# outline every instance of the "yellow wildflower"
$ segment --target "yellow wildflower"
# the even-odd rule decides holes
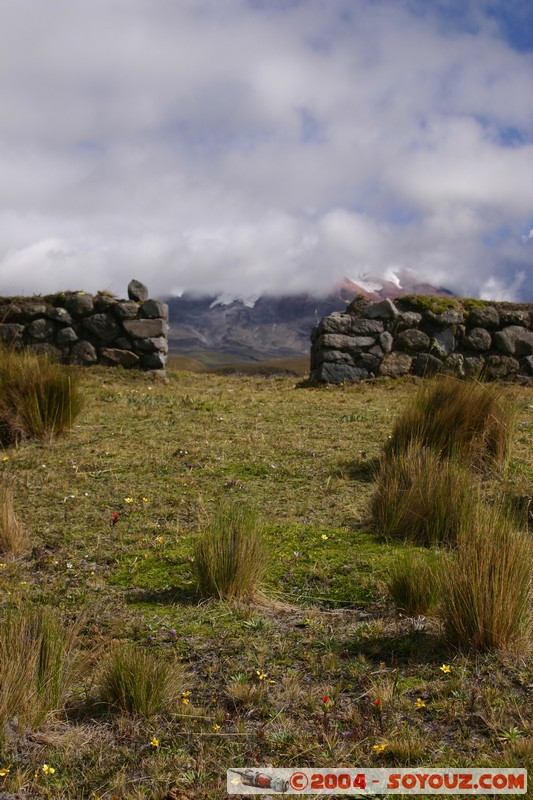
[[[134,501],[132,497],[127,497],[126,496],[125,501],[127,504],[132,504]]]
[[[451,672],[451,665],[443,663],[440,669],[443,673],[447,674]]]
[[[0,771],[0,777],[4,777],[9,774],[11,765],[10,765],[7,767],[1,768]]]
[[[416,708],[419,709],[426,707],[426,704],[422,698],[418,697],[416,701]]]
[[[142,500],[144,504],[147,504],[149,502],[148,499],[149,498],[143,497]]]
[[[266,680],[268,673],[265,672],[260,670],[256,670],[256,673],[260,681]]]
[[[185,691],[181,693],[180,697],[182,704],[186,705],[190,703],[189,698],[191,694],[191,692],[189,691]]]
[[[3,462],[5,462],[9,460],[9,456],[4,456],[2,459]]]
[[[323,533],[321,537],[323,541],[327,541],[329,537],[325,534],[324,535]]]
[[[387,747],[387,743],[381,743],[373,746],[373,748],[372,748],[376,755],[379,755],[383,753]]]
[[[42,772],[47,775],[51,775],[55,773],[55,768],[50,766],[49,765],[45,763],[42,768]]]
[[[155,749],[159,747],[159,741],[157,737],[155,735],[150,742],[150,745]]]
[[[212,730],[216,732],[217,731],[219,730],[221,726],[217,724],[216,724],[212,726]]]

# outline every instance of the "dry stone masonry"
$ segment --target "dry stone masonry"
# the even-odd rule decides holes
[[[363,297],[357,297],[344,312],[335,312],[322,319],[311,334],[311,377],[318,382],[344,383],[377,376],[395,377],[410,374],[426,376],[440,372],[455,374],[461,377],[482,374],[489,379],[510,379],[531,382],[533,374],[533,304],[520,304],[439,297],[407,296],[392,301],[388,299],[372,302]]]
[[[128,286],[128,300],[121,300],[102,292],[94,296],[81,292],[66,292],[44,297],[18,298],[0,298],[0,343],[17,349],[26,348],[51,355],[64,363],[84,365],[100,364],[160,372],[165,369],[168,350],[168,305],[157,300],[149,299],[147,287],[133,279]]]

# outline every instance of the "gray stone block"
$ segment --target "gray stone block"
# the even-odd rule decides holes
[[[473,327],[490,328],[497,328],[500,324],[500,319],[498,310],[493,305],[471,309],[468,315],[468,324]]]
[[[62,356],[62,351],[58,348],[49,343],[43,342],[39,342],[28,346],[28,350],[39,355],[47,356],[52,359],[56,361],[60,360]]]
[[[104,362],[113,365],[119,365],[127,368],[131,368],[137,366],[140,360],[138,355],[128,350],[113,348],[102,348],[100,351],[100,355]]]
[[[437,332],[431,341],[431,352],[436,356],[443,359],[454,351],[456,344],[455,336],[450,328],[446,328]]]
[[[366,369],[371,375],[377,375],[379,371],[383,358],[369,353],[362,353],[356,362],[356,366],[360,368]]]
[[[443,371],[449,373],[450,373],[462,378],[466,375],[463,355],[459,353],[452,353],[445,358]]]
[[[65,308],[59,307],[55,307],[50,309],[46,312],[46,316],[50,319],[65,325],[72,325],[72,317]]]
[[[147,287],[138,280],[132,279],[128,285],[128,296],[130,300],[138,301],[143,302],[147,300],[149,295]]]
[[[374,335],[382,333],[384,330],[384,326],[383,321],[371,319],[356,319],[352,317],[352,333],[359,335]]]
[[[75,343],[71,350],[71,361],[76,364],[87,365],[96,363],[98,359],[96,351],[92,344],[85,340]]]
[[[93,312],[94,308],[93,298],[89,295],[81,292],[79,293],[75,293],[67,297],[65,301],[65,306],[69,313],[74,317],[78,317],[85,316]]]
[[[86,318],[83,322],[84,328],[103,342],[111,342],[119,336],[122,331],[120,326],[110,313],[98,313]]]
[[[415,352],[428,351],[431,343],[428,335],[417,329],[410,329],[400,333],[395,337],[394,348],[408,352]]]
[[[146,339],[139,339],[134,341],[134,348],[137,353],[150,353],[157,352],[168,353],[168,342],[165,336]]]
[[[519,356],[517,357],[533,354],[533,331],[530,331],[523,327],[519,326],[508,326],[502,330],[494,333],[494,342],[498,350],[506,355]]]
[[[314,373],[312,377],[319,382],[327,382],[339,384],[342,383],[352,383],[358,380],[368,378],[368,372],[364,369],[351,366],[347,364],[338,363],[324,362]]]
[[[518,372],[520,367],[518,360],[510,356],[504,355],[500,356],[496,355],[491,355],[486,358],[485,363],[485,371],[488,378],[492,380],[500,379],[504,379],[512,376]]]
[[[380,367],[379,374],[386,377],[396,377],[410,373],[413,357],[405,353],[396,352],[386,353]]]
[[[436,374],[442,370],[443,366],[443,361],[440,359],[428,353],[420,353],[415,358],[412,364],[411,370],[413,374],[422,377],[428,377]]]
[[[423,318],[435,326],[444,328],[449,327],[453,328],[464,323],[464,314],[460,311],[452,309],[446,309],[442,314],[436,314],[433,312],[428,310],[424,312]]]
[[[352,330],[353,317],[349,314],[338,312],[333,312],[333,313],[323,318],[313,330],[311,338],[315,341],[321,334],[350,334]]]
[[[492,345],[492,338],[490,333],[485,328],[477,327],[469,331],[466,336],[464,336],[461,342],[461,346],[467,349],[477,351],[486,351],[490,349]]]
[[[395,328],[397,332],[409,329],[415,329],[419,327],[423,317],[421,313],[410,311],[399,313],[399,315],[395,321]]]
[[[160,336],[166,336],[168,329],[168,325],[163,319],[140,319],[138,320],[124,320],[123,325],[126,332],[135,338],[152,338]]]
[[[381,347],[385,353],[391,352],[393,344],[393,337],[391,333],[386,331],[379,336],[379,342]]]
[[[48,308],[45,303],[29,303],[24,303],[21,308],[21,312],[23,317],[28,320],[47,315]]]
[[[465,376],[470,377],[480,376],[484,366],[484,361],[483,357],[476,356],[464,355],[463,358],[463,363]]]
[[[16,323],[4,323],[0,325],[0,342],[7,344],[11,344],[17,340],[21,340],[25,329],[24,325]]]
[[[53,321],[45,318],[37,319],[30,323],[27,330],[30,337],[36,340],[43,341],[53,336],[56,329],[56,326]]]
[[[381,319],[385,320],[395,318],[397,317],[399,313],[397,308],[391,300],[387,298],[381,301],[371,303],[367,305],[363,313],[363,316],[368,319]]]
[[[142,304],[140,310],[141,316],[144,318],[160,318],[168,320],[168,304],[155,300],[149,299]]]
[[[164,369],[166,366],[167,357],[166,354],[160,353],[155,353],[151,354],[143,355],[140,360],[140,365],[141,369],[148,370],[155,370]]]
[[[76,333],[72,327],[67,327],[58,331],[56,335],[56,342],[60,347],[64,347],[69,345],[77,341],[78,337]]]
[[[114,305],[113,310],[116,316],[120,319],[134,319],[137,317],[139,310],[139,303],[132,301],[120,301]]]

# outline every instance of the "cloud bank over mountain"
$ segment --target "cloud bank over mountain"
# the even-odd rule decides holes
[[[148,284],[153,295],[188,291],[250,295],[325,290],[343,276],[411,274],[467,295],[533,300],[533,102],[533,5],[515,0],[434,0],[111,0],[102,4],[79,0],[0,0],[0,89],[3,100],[0,112],[0,294],[107,288],[121,294],[133,275]]]

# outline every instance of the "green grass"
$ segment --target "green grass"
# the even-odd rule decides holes
[[[0,752],[0,768],[10,766],[0,791],[65,800],[84,798],[162,798],[189,794],[200,800],[217,800],[225,795],[225,770],[230,766],[273,763],[288,766],[391,765],[526,765],[531,762],[532,668],[526,649],[511,657],[502,652],[464,653],[443,641],[439,624],[430,616],[418,625],[398,614],[382,585],[400,556],[417,550],[404,542],[388,542],[370,529],[367,517],[374,486],[373,470],[396,417],[417,390],[418,382],[380,380],[350,387],[305,388],[293,377],[233,376],[169,371],[168,383],[153,383],[147,375],[98,367],[81,373],[85,410],[66,435],[46,443],[30,440],[0,453],[0,472],[11,481],[14,505],[32,545],[18,558],[0,558],[2,615],[25,607],[48,609],[68,625],[80,617],[74,655],[83,658],[84,670],[69,683],[58,713],[22,728],[8,724]],[[254,508],[263,520],[271,561],[258,600],[200,599],[193,574],[194,543],[225,502]],[[177,664],[182,678],[177,705],[149,716],[108,713],[96,702],[105,656],[125,645],[151,654],[158,663]],[[521,495],[531,494],[533,471],[533,412],[529,388],[503,388],[516,399],[518,413],[506,481],[514,486],[519,475]],[[381,723],[371,704],[377,696],[383,700]],[[372,746],[384,740],[391,747],[378,757]],[[322,697],[333,699],[325,725]],[[523,733],[516,740],[498,738],[516,728]],[[44,762],[57,770],[52,776],[41,773]],[[181,692],[190,692],[188,705],[181,702]],[[417,709],[418,696],[427,704]]]

